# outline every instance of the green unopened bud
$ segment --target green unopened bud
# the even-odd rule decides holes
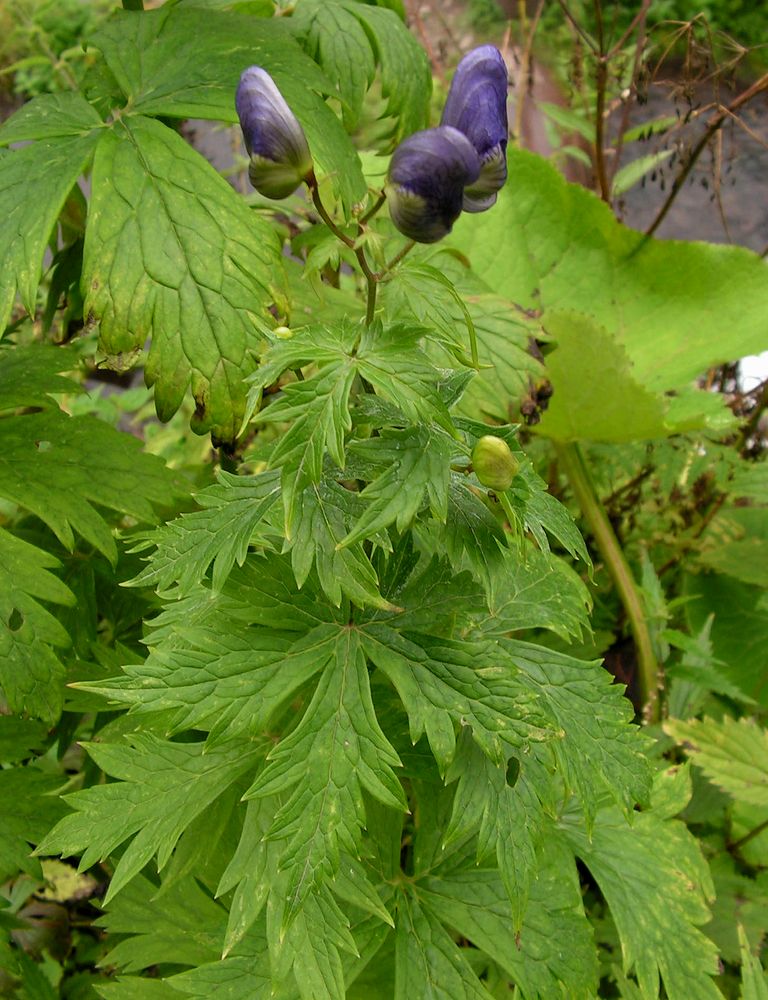
[[[472,451],[472,462],[474,471],[480,483],[496,492],[503,492],[510,487],[519,469],[519,463],[504,440],[496,436],[486,435],[477,441]]]

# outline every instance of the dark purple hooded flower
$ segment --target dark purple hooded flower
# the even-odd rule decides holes
[[[435,243],[448,234],[461,211],[466,186],[477,181],[480,174],[480,161],[470,141],[457,129],[445,125],[415,133],[403,141],[395,150],[389,168],[386,191],[391,218],[398,230],[409,238],[422,243]]]
[[[270,75],[261,67],[253,66],[243,72],[237,90],[235,103],[247,150],[250,156],[249,176],[254,188],[267,197],[278,199],[289,196],[312,172],[312,159],[304,132]]]
[[[464,193],[463,210],[470,212],[482,211],[491,207],[496,200],[497,193],[504,184],[507,176],[506,151],[508,137],[507,100],[508,72],[500,51],[489,44],[473,49],[460,61],[452,82],[441,120],[441,125],[454,127],[466,136],[479,156],[481,167],[479,179],[468,186]]]

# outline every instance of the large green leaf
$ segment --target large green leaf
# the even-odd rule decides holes
[[[22,407],[48,407],[56,405],[50,395],[56,393],[76,393],[81,390],[77,381],[59,374],[77,367],[77,353],[70,348],[37,343],[0,348],[0,410]]]
[[[69,136],[83,136],[104,125],[97,112],[78,91],[40,95],[25,104],[8,119],[0,128],[0,146],[5,146],[15,143]]]
[[[550,313],[567,309],[581,313],[603,328],[625,352],[636,385],[654,393],[683,389],[708,366],[760,351],[767,346],[763,320],[768,304],[768,285],[763,264],[757,256],[741,248],[648,239],[618,223],[607,205],[582,187],[565,182],[553,166],[534,154],[514,149],[509,151],[509,179],[492,210],[480,216],[464,215],[457,223],[450,241],[468,255],[475,270],[500,294],[526,308],[541,310],[544,328]],[[695,414],[695,408],[677,412],[681,420],[690,421]],[[622,419],[626,434],[630,434],[632,414],[629,410]]]
[[[283,19],[267,19],[228,12],[186,8],[182,5],[166,5],[157,10],[141,12],[118,11],[90,40],[102,53],[133,108],[143,114],[237,121],[233,99],[240,75],[249,65],[259,65],[271,74],[305,131],[318,175],[329,174],[348,208],[365,197],[366,187],[356,153],[340,122],[321,97],[334,91],[333,85],[291,36],[291,26]]]
[[[216,171],[172,130],[148,117],[127,117],[102,136],[95,156],[92,200],[85,240],[83,275],[86,315],[100,323],[100,344],[118,365],[138,354],[149,336],[152,343],[146,365],[146,382],[155,385],[156,408],[162,420],[173,416],[190,385],[196,402],[194,429],[228,442],[235,439],[244,411],[246,389],[243,379],[255,366],[250,354],[259,342],[259,323],[272,299],[272,286],[279,278],[279,248],[273,229],[247,212],[241,199]]]
[[[595,996],[598,969],[592,930],[584,914],[578,877],[571,855],[550,832],[550,840],[541,850],[539,873],[531,888],[531,897],[521,928],[515,933],[510,932],[510,904],[498,872],[491,869],[473,867],[427,877],[417,883],[417,892],[425,907],[447,925],[474,944],[500,965],[518,986],[526,1000],[549,1000],[554,997],[567,997],[571,1000],[591,1000]]]
[[[34,315],[37,290],[47,243],[60,212],[70,191],[91,158],[100,133],[94,130],[83,134],[48,138],[0,156],[0,258],[3,262],[0,278],[0,336],[8,323],[17,290],[26,309]]]

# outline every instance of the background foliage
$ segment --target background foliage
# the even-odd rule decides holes
[[[604,199],[565,181],[541,156],[510,147],[508,183],[491,212],[461,218],[446,243],[407,250],[377,203],[385,160],[398,140],[430,121],[430,68],[396,4],[301,1],[292,9],[257,0],[179,0],[152,10],[120,10],[88,29],[67,88],[49,83],[0,128],[0,328],[0,812],[0,990],[17,999],[227,997],[574,997],[762,1000],[768,991],[761,959],[768,918],[766,748],[766,488],[764,392],[741,393],[732,363],[764,348],[768,288],[762,259],[738,247],[659,241],[620,226]],[[299,193],[277,205],[238,194],[181,135],[184,118],[233,122],[237,77],[252,62],[267,67],[306,132],[331,229]],[[510,490],[494,495],[471,469],[470,452],[490,425],[521,463]]]

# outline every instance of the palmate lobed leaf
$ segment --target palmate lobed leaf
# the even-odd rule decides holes
[[[116,866],[105,901],[109,902],[156,854],[160,871],[167,864],[178,840],[186,827],[212,802],[245,772],[255,767],[264,750],[261,745],[252,743],[222,746],[205,753],[204,743],[173,743],[148,733],[131,736],[131,745],[105,744],[84,744],[89,754],[99,767],[121,781],[88,788],[66,797],[76,812],[63,818],[37,847],[39,855],[58,853],[69,855],[82,853],[81,871],[105,858],[127,839],[134,838]]]
[[[90,160],[98,143],[99,135],[92,121],[84,133],[43,139],[30,145],[0,155],[0,256],[4,263],[0,280],[0,337],[9,321],[17,290],[27,311],[34,316],[36,295],[42,269],[44,255],[49,238],[69,193]]]
[[[143,453],[137,440],[90,416],[69,417],[56,408],[43,412],[7,417],[0,421],[0,496],[29,510],[47,524],[66,548],[73,548],[75,531],[114,562],[117,552],[111,528],[94,505],[149,522],[155,521],[155,507],[170,505],[179,494],[179,482],[159,458]]]
[[[338,867],[341,850],[357,856],[361,827],[366,823],[362,789],[394,809],[408,808],[401,787],[392,769],[400,764],[399,758],[379,727],[372,702],[367,667],[360,638],[353,628],[340,631],[317,687],[299,725],[270,752],[267,766],[247,792],[246,797],[289,793],[276,815],[269,836],[287,842],[281,854],[280,868],[289,874],[284,925],[291,923],[310,896]]]
[[[396,119],[396,138],[399,139],[427,125],[431,78],[425,52],[395,13],[380,7],[341,0],[302,0],[291,23],[307,50],[336,83],[344,111],[344,122],[348,129],[353,129],[358,122],[365,93],[372,82],[377,63],[381,70],[382,93],[387,100],[386,113]]]
[[[624,973],[633,969],[644,997],[658,997],[661,980],[669,1000],[721,1000],[721,994],[712,978],[719,972],[716,947],[698,928],[709,920],[708,903],[714,894],[710,873],[698,842],[681,821],[670,818],[685,807],[691,788],[672,775],[672,788],[667,787],[671,776],[661,771],[657,777],[651,809],[633,815],[631,824],[614,806],[597,811],[591,833],[572,810],[561,818],[559,826],[574,854],[588,866],[609,906],[621,940]]]
[[[155,402],[160,419],[171,419],[190,386],[197,405],[192,427],[199,433],[211,432],[215,439],[231,443],[239,431],[247,397],[243,379],[255,367],[250,353],[259,342],[259,328],[280,278],[279,244],[271,227],[244,212],[242,201],[221,176],[171,129],[149,118],[127,116],[101,137],[94,162],[93,193],[86,232],[83,266],[84,312],[99,323],[100,342],[115,364],[125,364],[152,338],[144,376],[155,389]]]
[[[275,531],[263,523],[280,499],[279,472],[268,472],[253,476],[235,476],[219,471],[218,484],[208,487],[195,495],[201,509],[167,522],[136,542],[131,551],[138,552],[154,548],[147,567],[131,583],[135,586],[155,586],[159,592],[174,590],[174,598],[183,597],[202,581],[208,570],[212,566],[212,588],[217,591],[221,589],[235,564],[242,566],[252,544],[269,545]]]
[[[78,368],[78,354],[70,348],[37,343],[0,349],[0,410],[11,409],[24,406],[45,408],[54,406],[53,394],[74,394],[82,391],[75,379],[59,374]]]
[[[70,645],[70,635],[55,616],[39,602],[69,605],[75,604],[75,594],[51,571],[59,568],[59,561],[50,554],[0,528],[0,685],[11,712],[25,713],[53,724],[58,718],[63,705],[63,684],[65,669],[57,651]]]
[[[468,940],[504,969],[526,1000],[549,1000],[554,997],[567,997],[571,1000],[594,1000],[598,979],[598,965],[592,930],[584,912],[578,875],[570,853],[562,842],[549,830],[544,844],[539,850],[538,878],[532,883],[529,903],[522,924],[515,934],[510,932],[510,907],[508,897],[497,870],[474,866],[436,872],[418,880],[416,891],[425,909],[444,924]]]
[[[231,12],[189,8],[179,4],[140,13],[118,10],[89,41],[101,50],[131,107],[142,114],[186,118],[200,118],[236,122],[234,95],[240,74],[250,65],[260,65],[270,73],[305,131],[318,175],[328,174],[347,209],[365,198],[366,187],[357,155],[338,118],[325,103],[322,95],[333,93],[334,86],[294,40],[288,19],[252,17]],[[205,38],[205,58],[200,57],[199,38]]]

